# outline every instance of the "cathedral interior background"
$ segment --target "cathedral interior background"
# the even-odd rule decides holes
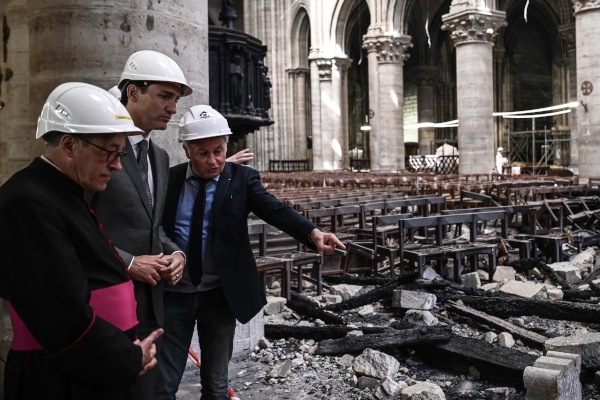
[[[164,52],[181,64],[196,93],[181,101],[179,113],[173,119],[167,133],[153,136],[170,150],[173,164],[184,159],[173,133],[183,109],[197,103],[208,103],[228,112],[235,135],[229,152],[250,146],[257,156],[251,166],[267,172],[273,160],[299,160],[300,169],[395,171],[407,169],[409,156],[431,155],[444,143],[459,148],[461,173],[488,173],[493,167],[496,147],[508,148],[510,161],[543,163],[544,168],[567,168],[584,176],[600,175],[600,163],[593,156],[600,116],[592,111],[598,106],[599,51],[596,42],[600,5],[590,0],[344,0],[314,2],[306,0],[204,1],[180,0],[176,2],[138,1],[110,5],[96,1],[55,0],[51,2],[7,0],[0,7],[3,18],[0,99],[0,179],[4,181],[42,151],[44,145],[32,139],[38,110],[50,90],[61,82],[79,80],[109,88],[117,82],[123,61],[133,50],[150,49]],[[534,110],[573,102],[566,113],[539,112],[535,118],[505,118],[492,113]]]

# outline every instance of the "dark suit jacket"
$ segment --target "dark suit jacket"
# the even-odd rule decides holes
[[[283,204],[265,190],[260,181],[260,177],[257,171],[251,168],[227,162],[218,182],[213,204],[213,255],[225,295],[236,319],[242,323],[248,322],[266,303],[265,288],[258,274],[248,235],[247,218],[251,211],[263,220],[289,234],[306,245],[309,234],[316,226],[293,209]],[[184,183],[188,163],[184,163],[171,168],[169,176],[169,183],[163,218],[163,225],[167,236],[173,234],[179,197]]]
[[[133,257],[141,255],[171,254],[180,249],[164,233],[161,226],[161,221],[168,180],[169,157],[165,150],[150,141],[149,152],[154,182],[154,211],[150,206],[141,175],[130,141],[126,140],[125,151],[129,154],[122,159],[123,170],[113,173],[105,191],[98,193],[92,201],[92,207],[96,212],[104,226],[105,231],[121,255],[126,265],[130,264]],[[163,323],[164,315],[162,298],[164,284],[162,280],[154,288],[146,283],[134,281],[136,298],[138,302],[138,318],[140,322],[140,336],[144,337],[148,334],[147,330]]]

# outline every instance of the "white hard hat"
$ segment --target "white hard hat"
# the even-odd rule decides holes
[[[500,152],[500,151],[504,151],[503,147],[498,147],[497,151]]]
[[[121,97],[121,92],[118,87],[119,86],[114,86],[109,89],[108,90],[109,93],[119,100]]]
[[[133,53],[128,59],[120,78],[119,87],[121,90],[126,81],[170,82],[182,85],[181,96],[189,96],[192,92],[192,88],[188,85],[185,77],[181,69],[176,62],[169,57],[159,52],[148,50],[144,50]]]
[[[141,129],[137,128],[125,107],[113,96],[103,89],[86,83],[72,82],[62,84],[53,90],[46,100],[37,124],[36,139],[52,131],[74,134],[83,134],[138,133],[144,133]]]
[[[228,135],[232,134],[226,119],[218,112],[208,105],[197,105],[190,108],[183,116],[179,124],[178,135],[180,142]]]

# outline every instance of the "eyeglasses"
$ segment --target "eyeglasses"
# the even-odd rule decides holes
[[[111,163],[115,161],[117,158],[121,159],[127,155],[127,153],[123,151],[116,151],[107,149],[97,145],[81,137],[79,137],[80,140],[91,145],[108,153],[107,156],[107,163]]]

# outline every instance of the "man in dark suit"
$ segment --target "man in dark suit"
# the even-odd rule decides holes
[[[92,207],[104,223],[106,231],[128,268],[129,275],[134,281],[138,321],[137,335],[142,339],[162,325],[164,317],[162,297],[164,282],[173,285],[180,279],[186,259],[178,246],[163,233],[161,219],[168,180],[169,157],[166,151],[151,141],[150,136],[153,130],[165,130],[171,118],[177,111],[176,103],[181,96],[186,96],[192,93],[183,73],[175,61],[163,54],[145,49],[135,53],[128,59],[120,79],[121,102],[127,109],[135,124],[143,133],[136,136],[130,136],[126,142],[125,151],[131,155],[123,160],[123,170],[114,173],[105,191],[95,196],[92,201]],[[154,369],[137,382],[132,391],[132,399],[152,400],[156,369]]]
[[[265,288],[258,274],[248,235],[247,219],[250,212],[289,234],[302,243],[310,245],[325,254],[333,252],[336,246],[344,248],[343,244],[332,234],[322,232],[311,222],[269,194],[261,184],[258,172],[250,168],[226,162],[227,138],[231,133],[225,118],[209,106],[194,106],[184,114],[179,126],[179,138],[190,161],[171,168],[163,218],[164,231],[186,252],[187,262],[182,280],[173,287],[166,288],[164,297],[166,314],[163,350],[158,360],[159,373],[166,384],[164,393],[157,393],[156,399],[174,399],[185,365],[194,327],[197,326],[202,358],[201,377],[203,400],[228,400],[228,364],[232,354],[236,320],[245,323],[255,316],[266,303]]]

